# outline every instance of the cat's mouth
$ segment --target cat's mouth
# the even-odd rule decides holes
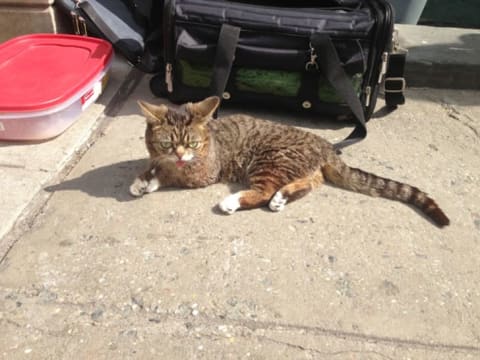
[[[181,160],[177,160],[175,163],[176,167],[178,168],[182,168],[186,165],[187,161]]]
[[[177,156],[177,158],[175,160],[175,164],[177,168],[182,168],[194,159],[194,158],[193,154],[185,154],[182,156]]]

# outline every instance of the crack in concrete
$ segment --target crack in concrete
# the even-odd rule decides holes
[[[364,341],[384,344],[389,346],[394,345],[408,346],[423,349],[435,351],[458,351],[470,353],[480,353],[480,347],[467,345],[452,344],[437,342],[423,342],[418,340],[406,339],[368,334],[359,333],[325,328],[316,326],[312,326],[289,324],[284,324],[272,322],[252,321],[234,321],[235,324],[243,324],[247,327],[253,329],[274,329],[278,330],[283,329],[301,331],[303,331],[314,334],[333,337],[341,339],[348,339],[354,341]]]
[[[470,122],[475,123],[474,119],[458,110],[454,105],[441,101],[440,103],[441,107],[445,110],[447,114],[451,119],[455,120],[459,123],[467,128],[473,132],[474,136],[478,139],[480,139],[480,135],[478,131]]]
[[[346,350],[330,352],[321,351],[317,349],[312,348],[308,348],[297,344],[291,344],[291,343],[278,340],[269,337],[264,336],[260,337],[257,337],[279,345],[283,345],[292,348],[317,354],[322,356],[322,358],[326,356],[330,357],[334,357],[348,354],[352,354],[365,355],[370,354],[377,355],[382,358],[389,360],[393,360],[393,358],[379,352],[375,351]]]
[[[265,330],[302,332],[316,335],[336,338],[342,340],[347,340],[359,342],[379,343],[388,346],[403,346],[420,349],[438,352],[459,352],[471,354],[480,354],[480,346],[436,342],[429,342],[417,340],[369,334],[333,329],[317,326],[301,325],[268,321],[221,318],[212,317],[205,314],[194,316],[190,314],[186,315],[181,315],[175,314],[173,310],[160,313],[147,311],[146,307],[140,307],[135,311],[130,314],[125,315],[119,307],[112,304],[102,304],[106,311],[115,314],[123,313],[123,317],[133,315],[140,316],[153,326],[161,324],[167,321],[179,322],[184,326],[187,321],[193,326],[207,326],[212,328],[222,326],[240,327],[248,330],[252,332]],[[47,303],[38,305],[78,307],[84,310],[97,306],[95,302],[78,303],[51,301]],[[50,330],[35,329],[56,336],[58,336],[65,331],[56,331],[52,333]],[[3,321],[22,327],[21,325],[4,317]],[[102,320],[94,321],[97,325],[101,325]],[[264,337],[264,335],[254,335],[258,337]]]
[[[24,165],[18,164],[4,163],[0,163],[0,167],[7,168],[24,169],[27,167]]]
[[[5,323],[15,327],[15,328],[20,329],[25,329],[29,330],[36,331],[44,335],[47,335],[59,338],[63,337],[65,335],[66,331],[65,329],[56,331],[51,330],[47,330],[30,325],[28,327],[10,319],[0,319],[0,324]]]

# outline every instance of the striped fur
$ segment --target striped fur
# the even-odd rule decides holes
[[[326,179],[337,186],[353,191],[376,197],[383,197],[388,199],[395,200],[409,204],[418,209],[433,221],[437,225],[441,227],[449,225],[450,222],[448,218],[438,206],[433,199],[429,197],[426,193],[410,185],[375,175],[364,171],[360,169],[352,168],[338,161],[335,165],[327,164],[323,167],[323,172]]]
[[[423,192],[412,186],[384,178],[347,166],[335,152],[331,144],[319,136],[299,129],[243,115],[234,115],[213,121],[209,121],[219,102],[218,98],[212,97],[201,102],[188,104],[180,110],[172,110],[163,105],[157,106],[143,102],[138,103],[147,118],[146,143],[151,159],[150,167],[136,179],[130,190],[132,195],[139,196],[159,186],[201,187],[218,182],[241,182],[248,186],[248,190],[242,191],[228,197],[218,205],[228,215],[237,210],[269,205],[273,211],[280,211],[286,203],[302,197],[325,181],[340,187],[372,196],[378,196],[407,203],[419,209],[436,224],[441,227],[449,224],[449,220],[436,203]],[[153,178],[156,182],[149,186]]]

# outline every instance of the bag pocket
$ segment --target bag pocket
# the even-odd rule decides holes
[[[311,66],[312,52],[308,37],[282,34],[266,34],[248,30],[242,30],[240,39],[236,49],[234,65],[226,90],[234,97],[248,93],[295,98],[299,97],[305,76],[318,76],[317,98],[319,102],[334,103],[341,103],[341,99],[337,96],[333,88],[315,66]],[[183,94],[191,97],[195,92],[199,98],[203,92],[206,96],[213,74],[213,64],[216,52],[218,35],[218,28],[204,25],[187,23],[189,24],[177,24],[177,37],[175,49],[174,75],[174,89],[180,87]],[[369,42],[365,39],[359,39],[348,38],[335,40],[336,48],[344,68],[351,78],[358,95],[361,94],[363,77],[367,69],[367,65]]]

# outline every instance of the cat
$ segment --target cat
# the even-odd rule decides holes
[[[211,119],[220,102],[219,97],[209,97],[202,101],[186,104],[177,111],[164,105],[155,105],[142,101],[138,102],[147,122],[145,138],[146,146],[150,155],[150,164],[147,170],[135,178],[130,188],[131,195],[138,197],[164,187],[198,188],[219,182],[234,182],[246,184],[249,188],[228,196],[217,205],[224,214],[231,214],[240,209],[250,209],[268,205],[272,211],[280,211],[289,203],[302,197],[326,181],[342,188],[372,196],[378,196],[407,203],[418,209],[440,227],[449,226],[449,219],[433,200],[427,194],[412,186],[378,176],[346,165],[328,141],[310,132],[293,127],[255,118],[245,115],[234,115],[214,120]]]

